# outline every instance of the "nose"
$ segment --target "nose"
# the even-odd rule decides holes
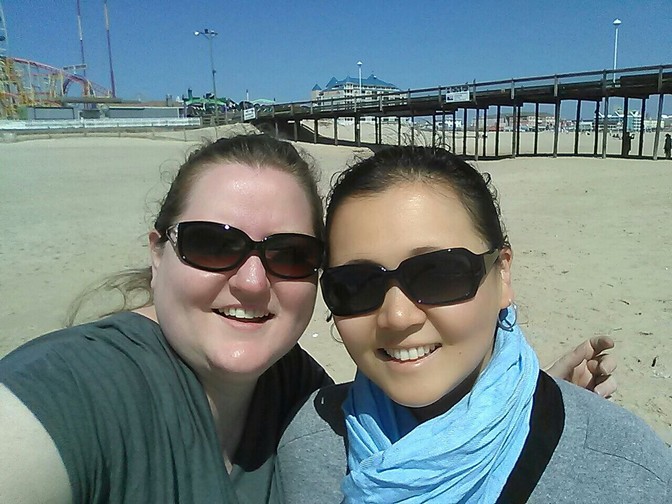
[[[254,295],[269,292],[270,284],[265,267],[258,256],[254,255],[250,255],[234,272],[229,278],[229,284],[232,291],[244,295]]]
[[[426,314],[424,310],[419,307],[397,286],[392,286],[386,293],[384,301],[378,311],[377,320],[377,325],[382,329],[393,331],[406,331],[415,327],[422,326],[426,320]]]

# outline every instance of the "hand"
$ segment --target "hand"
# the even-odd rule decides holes
[[[545,370],[550,375],[568,381],[578,386],[594,392],[603,397],[608,398],[617,390],[616,378],[611,375],[616,370],[616,361],[614,357],[603,352],[614,347],[614,342],[611,338],[604,336],[599,336],[583,342],[572,351],[567,353]]]

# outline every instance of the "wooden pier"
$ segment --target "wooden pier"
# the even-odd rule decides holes
[[[520,121],[525,105],[533,107],[536,124],[531,128],[534,135],[533,151],[525,155],[589,155],[607,157],[607,142],[610,134],[618,137],[621,141],[632,134],[638,139],[632,153],[624,147],[619,155],[657,159],[664,125],[662,116],[665,94],[672,94],[672,65],[653,66],[583,72],[485,82],[474,82],[456,86],[446,86],[368,95],[358,95],[318,102],[311,101],[277,104],[259,109],[253,122],[261,128],[297,140],[325,143],[374,146],[383,144],[383,122],[388,127],[396,121],[396,144],[402,144],[402,119],[410,123],[410,143],[416,143],[416,118],[424,118],[425,131],[431,131],[431,146],[445,146],[449,144],[459,154],[476,158],[483,157],[497,158],[520,156],[521,134],[526,127]],[[561,131],[560,110],[563,102],[576,102],[573,116],[573,150],[559,152],[558,141]],[[540,128],[540,105],[553,109],[553,152],[540,153],[538,147]],[[592,153],[579,152],[579,140],[581,132],[582,112],[589,105],[591,115]],[[609,99],[623,99],[623,120],[618,132],[609,121]],[[362,117],[373,118],[375,137],[374,143],[363,143],[361,136]],[[500,146],[503,112],[511,121],[510,133],[511,151]],[[354,141],[340,141],[338,123],[346,118],[354,127]],[[645,128],[647,100],[657,97],[655,127]],[[333,136],[319,135],[319,121],[333,121]],[[639,123],[635,131],[629,126],[631,110],[639,110]],[[647,134],[654,136],[651,152],[644,151],[644,139]],[[494,143],[485,141],[488,135],[494,135]],[[488,119],[494,113],[494,125]],[[461,121],[461,128],[455,126]]]

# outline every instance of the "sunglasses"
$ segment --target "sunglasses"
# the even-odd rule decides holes
[[[436,251],[411,257],[401,262],[395,270],[388,270],[377,264],[349,264],[325,269],[320,279],[323,297],[332,314],[338,316],[352,316],[376,310],[382,306],[386,293],[394,282],[414,303],[430,305],[446,305],[474,298],[482,280],[499,256],[499,249],[493,249],[477,255],[463,247]]]
[[[260,241],[252,240],[245,232],[225,224],[203,221],[179,222],[166,229],[166,236],[182,262],[197,269],[212,272],[220,272],[232,270],[239,266],[253,253],[259,256],[264,268],[275,276],[285,279],[299,279],[308,277],[316,273],[322,264],[323,252],[323,244],[317,237],[296,233],[282,233],[270,235]]]

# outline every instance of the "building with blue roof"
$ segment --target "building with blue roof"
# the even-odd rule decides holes
[[[342,99],[341,104],[345,103],[351,106],[356,97],[362,97],[357,102],[377,101],[380,94],[392,93],[393,92],[400,91],[397,85],[381,80],[372,73],[369,77],[361,79],[361,85],[358,77],[352,77],[348,76],[341,80],[332,77],[326,85],[324,89],[317,84],[311,89],[311,100],[317,105]],[[352,122],[353,118],[341,118],[338,122]],[[361,118],[364,121],[372,120],[372,118]]]
[[[317,83],[312,89],[311,94],[311,99],[316,102],[325,101],[335,99],[351,98],[357,96],[370,96],[373,100],[378,94],[399,91],[399,88],[394,84],[381,80],[372,73],[370,76],[361,80],[361,89],[359,78],[348,76],[342,80],[338,80],[334,77],[331,78],[323,90]]]

